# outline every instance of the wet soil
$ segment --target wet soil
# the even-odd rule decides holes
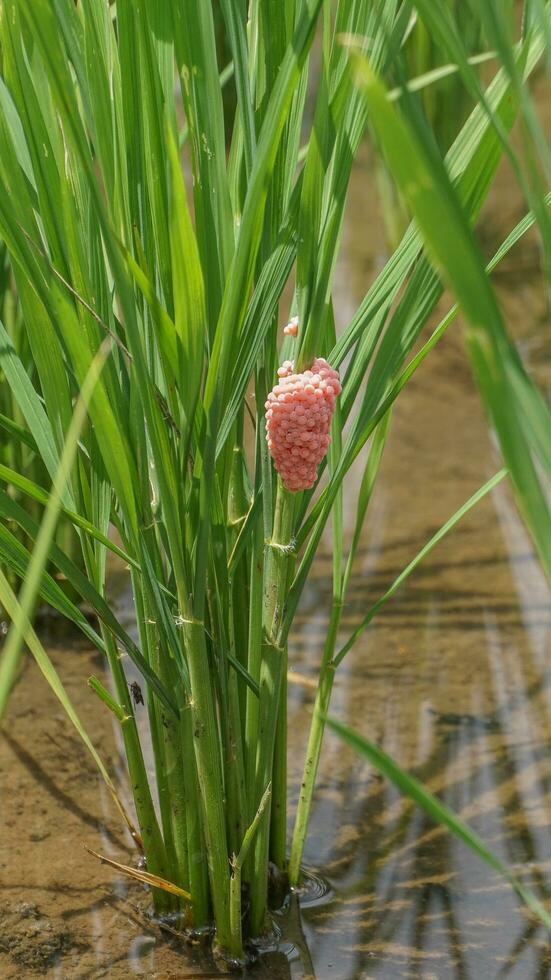
[[[381,745],[468,822],[544,901],[551,885],[551,605],[548,591],[507,487],[501,483],[425,561],[378,617],[342,665],[335,686],[332,713]],[[303,899],[300,920],[295,905],[279,919],[285,941],[250,972],[250,977],[316,977],[320,980],[485,980],[537,980],[551,976],[551,948],[545,930],[522,908],[510,887],[447,833],[443,832],[333,736],[327,736],[305,859],[327,879],[329,891],[313,888]],[[9,726],[0,744],[0,976],[7,978],[169,978],[217,975],[202,953],[170,942],[147,918],[147,893],[117,877],[84,851],[84,844],[124,862],[132,859],[128,841],[83,746],[32,663],[26,662],[10,706]],[[501,464],[472,382],[458,321],[419,371],[396,406],[389,440],[343,622],[343,641],[362,614],[431,535]],[[326,627],[332,550],[326,540],[296,620],[291,649],[289,781],[292,804],[296,799],[318,663]],[[551,390],[551,329],[535,239],[528,236],[495,274],[502,305],[526,358],[545,391]],[[345,324],[387,255],[368,158],[356,170],[336,283],[338,322]],[[86,686],[87,676],[103,672],[102,660],[78,640],[62,641],[55,632],[48,640],[52,656],[102,756],[125,785],[111,719]],[[481,224],[481,240],[489,256],[523,211],[504,167]],[[347,483],[352,498],[357,472]]]

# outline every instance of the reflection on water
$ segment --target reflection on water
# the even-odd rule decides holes
[[[332,712],[376,742],[460,814],[542,899],[548,895],[551,870],[551,663],[549,659],[550,596],[506,486],[500,485],[432,554],[381,613],[339,669]],[[307,891],[299,917],[296,895],[276,922],[283,935],[281,946],[265,955],[250,977],[353,980],[415,978],[446,980],[535,980],[551,976],[551,955],[545,931],[520,906],[511,889],[456,840],[438,828],[333,736],[327,736],[305,860],[329,882],[330,892]],[[425,541],[499,466],[464,355],[458,322],[418,373],[396,407],[389,442],[343,620],[343,641],[371,602],[379,596]],[[53,977],[207,977],[215,969],[196,953],[178,951],[149,927],[127,887],[102,871],[89,905],[66,887],[68,870],[59,868],[66,921],[79,921],[86,948],[71,964],[62,954],[48,973]],[[313,696],[308,680],[315,678],[326,628],[332,549],[327,539],[297,617],[289,657],[298,682],[290,684],[290,799],[296,799]],[[376,208],[368,170],[357,169],[335,299],[339,321],[346,322],[384,258],[373,222]],[[522,344],[538,353],[538,371],[548,371],[541,335],[546,305],[533,278],[522,304]],[[500,279],[500,295],[510,318],[520,319],[517,284]],[[86,815],[75,813],[66,830],[81,844]],[[56,892],[42,885],[43,869],[35,879],[42,908]],[[121,857],[120,844],[104,836],[103,852]],[[533,262],[533,246],[524,242],[515,260]],[[489,229],[501,214],[499,194],[486,218]],[[346,484],[352,498],[359,474],[355,471]]]

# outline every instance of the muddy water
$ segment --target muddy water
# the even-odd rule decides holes
[[[342,666],[335,687],[333,713],[378,743],[461,814],[543,899],[548,894],[551,875],[551,730],[550,597],[506,487],[501,484],[427,560],[382,612]],[[536,980],[551,976],[551,953],[544,930],[521,908],[511,889],[460,844],[438,829],[335,738],[327,737],[305,860],[326,878],[330,890],[305,896],[300,921],[294,905],[279,921],[284,937],[281,949],[267,956],[250,976],[350,980],[413,978],[448,980]],[[131,859],[128,843],[84,749],[32,664],[26,663],[11,704],[9,734],[0,745],[0,976],[7,978],[168,978],[217,975],[199,951],[171,945],[147,920],[147,894],[117,878],[85,852],[83,844],[123,861]],[[422,368],[396,406],[390,438],[343,621],[343,640],[371,601],[375,600],[441,523],[500,466],[472,383],[457,323]],[[297,621],[290,652],[294,681],[290,686],[290,787],[295,801],[329,599],[330,541],[315,566]],[[337,278],[337,312],[344,324],[385,259],[385,247],[367,161],[357,167]],[[550,327],[539,279],[537,245],[527,238],[497,275],[501,300],[528,359],[545,389],[551,388]],[[57,629],[48,639],[52,655],[104,759],[123,778],[111,720],[86,687],[86,677],[103,672],[102,662],[82,642],[60,638]],[[485,212],[482,235],[488,254],[521,214],[505,170]]]

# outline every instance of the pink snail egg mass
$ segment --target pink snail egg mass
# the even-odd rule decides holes
[[[315,482],[319,465],[325,456],[330,443],[330,427],[335,405],[335,397],[341,393],[339,374],[322,358],[316,358],[308,371],[297,374],[291,361],[287,361],[276,371],[280,381],[269,394],[266,404],[266,429],[268,446],[276,468],[285,487],[293,493],[311,488]]]

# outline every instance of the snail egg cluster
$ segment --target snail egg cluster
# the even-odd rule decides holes
[[[293,362],[285,361],[278,371],[279,381],[268,396],[266,404],[266,429],[268,446],[276,467],[285,487],[294,493],[311,488],[316,480],[318,466],[326,455],[330,442],[330,427],[337,397],[341,391],[339,375],[323,358],[316,358],[308,370],[295,374]]]

